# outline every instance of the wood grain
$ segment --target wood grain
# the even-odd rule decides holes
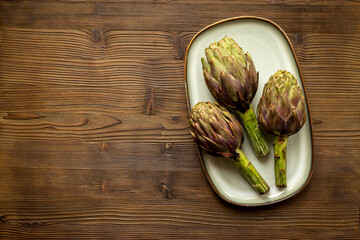
[[[301,4],[297,2],[273,0],[259,5],[249,1],[243,3],[235,4],[231,1],[217,1],[211,4],[207,4],[189,1],[171,1],[123,2],[119,3],[107,2],[58,1],[50,3],[43,1],[19,1],[15,3],[5,1],[1,2],[2,14],[0,20],[4,26],[12,26],[58,28],[73,28],[88,27],[105,29],[114,28],[125,30],[142,30],[197,31],[201,28],[224,18],[251,14],[275,20],[289,32],[354,33],[359,33],[360,29],[359,25],[354,23],[359,22],[360,5],[355,1],[336,2],[330,0],[329,6],[325,0],[317,4],[311,4],[312,0]]]
[[[360,16],[360,1],[315,1],[281,0],[244,1],[236,4],[232,1],[214,1],[210,4],[202,0],[154,1],[107,1],[66,0],[54,1],[0,1],[0,239],[250,239],[359,239],[360,169]],[[256,208],[247,208],[232,206],[219,199],[206,180],[188,126],[188,115],[184,82],[184,59],[187,46],[198,30],[218,20],[239,15],[255,15],[270,18],[276,22],[288,33],[299,61],[308,95],[313,122],[315,161],[313,178],[305,190],[298,195],[279,204]]]

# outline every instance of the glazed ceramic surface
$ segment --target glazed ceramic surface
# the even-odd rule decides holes
[[[212,42],[221,40],[225,36],[232,38],[246,51],[250,52],[259,75],[259,85],[257,93],[252,102],[255,113],[264,85],[272,74],[279,70],[286,70],[292,73],[297,79],[299,85],[304,89],[300,70],[292,48],[286,34],[274,23],[268,20],[255,17],[241,17],[216,23],[206,28],[196,35],[189,46],[186,58],[186,76],[189,106],[190,108],[200,101],[215,101],[205,84],[202,72],[201,57],[205,57],[204,50]],[[311,178],[313,162],[312,134],[309,111],[307,103],[307,119],[305,124],[299,132],[289,137],[287,151],[287,188],[277,188],[275,184],[273,152],[273,135],[266,134],[271,151],[265,158],[257,158],[252,149],[246,135],[242,149],[245,154],[261,174],[270,186],[270,191],[264,195],[257,194],[246,181],[231,161],[225,158],[212,157],[202,152],[200,154],[205,172],[212,186],[219,196],[229,202],[239,205],[249,206],[264,205],[284,200],[294,195],[303,189]]]

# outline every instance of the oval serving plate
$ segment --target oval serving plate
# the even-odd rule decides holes
[[[271,204],[291,197],[303,190],[310,180],[313,168],[313,138],[310,112],[304,84],[297,59],[289,39],[285,33],[278,25],[271,21],[263,18],[246,16],[227,19],[217,22],[205,28],[195,35],[188,47],[185,59],[185,76],[189,112],[198,101],[215,101],[205,83],[202,72],[201,57],[205,57],[204,50],[212,42],[221,40],[225,36],[233,38],[243,49],[251,54],[259,75],[259,85],[257,93],[252,102],[255,111],[263,90],[264,85],[272,74],[279,70],[286,70],[294,74],[303,90],[306,101],[307,121],[299,132],[289,137],[287,149],[287,188],[277,188],[275,184],[273,150],[273,136],[266,134],[271,151],[266,157],[259,159],[253,152],[246,136],[243,146],[243,151],[271,187],[267,194],[261,195],[257,194],[246,181],[230,160],[210,156],[198,149],[201,162],[206,175],[213,189],[222,199],[233,204],[243,206],[255,206]]]

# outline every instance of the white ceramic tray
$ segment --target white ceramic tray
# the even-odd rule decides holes
[[[199,150],[199,155],[206,175],[215,192],[224,200],[237,205],[246,206],[253,206],[266,205],[284,200],[296,194],[305,188],[311,177],[313,166],[313,142],[311,121],[306,93],[299,65],[289,39],[283,30],[277,25],[269,20],[257,17],[237,17],[216,22],[197,33],[188,46],[185,62],[185,74],[187,89],[187,95],[189,111],[198,101],[215,101],[205,84],[202,72],[201,57],[205,57],[204,50],[212,42],[221,40],[225,36],[233,38],[243,49],[251,54],[259,75],[259,85],[257,93],[252,102],[255,111],[263,90],[264,83],[278,70],[286,70],[291,72],[297,79],[304,92],[307,105],[307,119],[305,124],[299,132],[289,137],[287,149],[287,188],[277,188],[275,184],[273,150],[273,136],[266,134],[271,151],[266,157],[260,159],[254,154],[246,137],[243,146],[243,151],[270,186],[270,191],[264,195],[257,194],[246,181],[230,160],[209,156]]]

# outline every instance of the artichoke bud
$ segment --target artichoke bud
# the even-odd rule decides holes
[[[240,148],[244,137],[241,126],[237,120],[229,111],[217,104],[216,105],[209,102],[198,102],[192,109],[189,121],[191,134],[199,146],[208,153],[216,156],[233,157],[237,156],[236,149]]]
[[[299,131],[306,121],[306,117],[305,100],[301,88],[297,84],[297,79],[289,72],[280,70],[270,77],[269,81],[265,84],[264,89],[257,108],[258,117],[260,126],[266,131],[275,135],[291,135]]]
[[[258,75],[257,75],[254,63],[249,53],[245,53],[236,43],[232,38],[225,37],[218,42],[215,42],[209,45],[209,47],[205,49],[206,60],[202,57],[203,72],[206,83],[210,91],[219,102],[231,108],[236,108],[242,112],[245,112],[249,107],[252,100],[256,93],[258,84]],[[221,84],[213,84],[215,82]]]

